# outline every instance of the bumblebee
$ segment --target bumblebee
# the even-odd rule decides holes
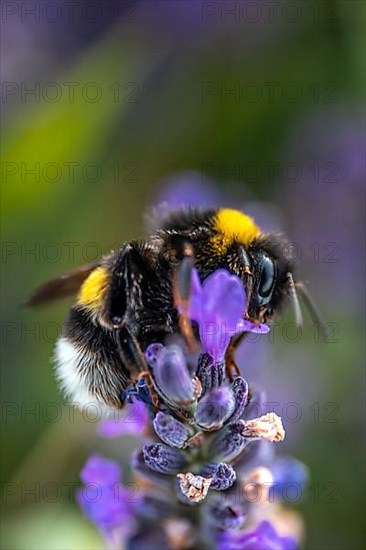
[[[191,209],[171,212],[162,222],[160,227],[146,241],[129,241],[99,261],[53,280],[40,287],[30,298],[28,305],[37,306],[61,297],[77,294],[76,300],[67,317],[55,351],[56,375],[66,395],[81,406],[91,402],[110,408],[120,408],[124,405],[127,389],[147,370],[143,352],[150,343],[165,340],[169,334],[181,332],[192,348],[194,344],[194,331],[184,312],[188,310],[192,267],[196,267],[202,281],[218,268],[226,269],[241,279],[247,294],[247,311],[243,312],[244,317],[259,323],[269,323],[288,301],[293,304],[297,323],[301,324],[301,314],[296,289],[302,293],[315,317],[317,312],[304,286],[293,281],[294,263],[286,256],[287,242],[280,234],[263,234],[251,217],[239,211],[227,209]],[[229,346],[227,356],[227,368],[235,367],[234,353],[242,337],[237,337]]]

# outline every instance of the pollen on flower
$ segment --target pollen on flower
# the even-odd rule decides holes
[[[187,497],[189,501],[197,503],[200,502],[206,498],[207,494],[213,478],[207,478],[188,472],[186,473],[180,473],[176,475],[179,480],[180,488],[183,494]]]
[[[251,420],[243,421],[242,435],[248,439],[264,439],[270,442],[279,442],[284,440],[285,436],[285,431],[283,427],[281,418],[275,413],[268,413],[259,418]]]

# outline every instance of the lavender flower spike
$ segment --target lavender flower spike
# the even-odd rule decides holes
[[[208,353],[213,359],[215,363],[220,363],[223,359],[231,338],[243,332],[267,333],[270,329],[266,324],[255,324],[243,318],[247,308],[246,295],[242,281],[222,268],[216,271],[201,284],[197,270],[192,271],[192,289],[190,305],[188,313],[189,318],[197,322],[199,326],[199,332],[204,352]]]
[[[266,325],[254,325],[245,319],[247,303],[242,280],[221,268],[201,284],[197,271],[193,271],[192,294],[189,315],[198,325],[203,350],[199,357],[187,356],[179,345],[150,344],[144,352],[157,399],[153,399],[146,381],[142,379],[126,388],[124,399],[141,409],[128,408],[126,420],[138,420],[130,426],[102,424],[98,433],[109,436],[133,432],[146,438],[146,444],[134,451],[131,462],[134,483],[138,489],[135,495],[121,485],[121,468],[117,463],[94,455],[80,473],[85,486],[78,494],[78,501],[84,513],[98,528],[109,547],[118,550],[194,550],[200,548],[216,550],[294,550],[302,534],[298,522],[287,522],[285,532],[292,536],[280,536],[267,520],[273,521],[273,526],[283,525],[283,511],[276,500],[282,497],[275,492],[275,503],[270,497],[277,484],[280,491],[290,481],[306,484],[306,471],[302,465],[289,459],[275,461],[273,448],[285,435],[281,420],[274,412],[261,417],[264,393],[250,386],[241,375],[230,381],[226,375],[225,353],[231,337],[244,331],[268,332]]]
[[[134,528],[134,515],[135,509],[138,505],[137,498],[129,501],[130,491],[126,489],[120,484],[121,467],[112,461],[94,455],[89,459],[81,472],[81,477],[86,487],[77,491],[77,500],[84,513],[100,530],[106,540],[111,540],[117,538],[121,548],[128,536],[130,536]]]

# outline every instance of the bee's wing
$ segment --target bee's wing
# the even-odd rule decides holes
[[[44,305],[53,301],[76,294],[84,281],[93,270],[101,264],[99,262],[83,266],[69,273],[60,276],[47,282],[39,287],[30,297],[28,301],[24,305],[28,307],[32,307]]]

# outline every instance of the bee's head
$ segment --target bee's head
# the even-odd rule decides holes
[[[250,269],[251,275],[246,278],[247,284],[248,307],[247,314],[250,319],[265,322],[271,321],[272,317],[282,309],[290,295],[290,280],[289,273],[292,274],[294,270],[294,264],[286,255],[289,249],[288,244],[283,238],[277,235],[268,235],[260,237],[249,249],[248,254],[251,265]]]
[[[279,234],[264,234],[255,223],[251,217],[239,211],[227,209],[220,209],[210,218],[211,222],[209,236],[209,257],[215,259],[212,266],[205,256],[201,269],[204,273],[208,264],[210,272],[213,267],[227,265],[230,270],[243,278],[244,285],[246,289],[248,302],[246,315],[253,321],[262,322],[270,321],[273,316],[281,310],[287,298],[291,296],[291,284],[294,285],[292,274],[294,270],[294,263],[289,256],[290,247],[288,242]]]

